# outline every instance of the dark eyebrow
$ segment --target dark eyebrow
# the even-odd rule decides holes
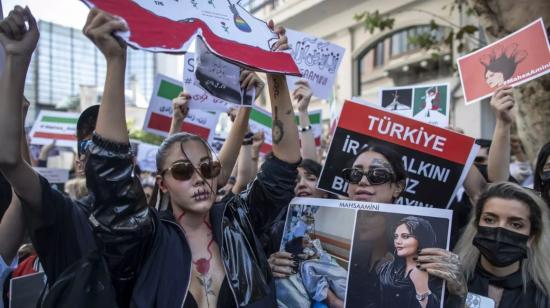
[[[513,216],[514,217],[509,217],[508,219],[512,221],[520,221],[522,222],[527,220],[525,218]]]

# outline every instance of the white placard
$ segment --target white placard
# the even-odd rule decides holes
[[[301,79],[307,80],[313,92],[314,96],[328,100],[332,94],[334,81],[345,52],[345,48],[305,33],[287,29],[286,34],[288,39],[292,57],[303,75]],[[291,76],[287,76],[288,85],[291,92],[296,88],[294,83],[301,78]]]
[[[51,168],[35,167],[33,168],[51,183],[54,184],[61,184],[67,182],[69,178],[69,170],[65,169],[55,168]]]

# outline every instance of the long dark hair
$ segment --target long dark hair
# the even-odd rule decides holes
[[[428,220],[415,216],[409,216],[402,218],[393,228],[394,232],[400,225],[405,225],[411,234],[417,239],[418,243],[418,249],[421,249],[435,247],[437,240],[437,238],[432,226]]]
[[[516,69],[518,64],[526,58],[527,54],[526,50],[518,50],[518,44],[512,44],[504,50],[501,49],[497,50],[493,49],[490,54],[484,55],[480,60],[481,64],[485,66],[485,74],[488,71],[502,73],[505,81],[512,77]]]
[[[211,156],[212,151],[206,142],[200,137],[196,135],[189,133],[185,132],[182,132],[172,135],[165,139],[159,147],[158,151],[156,155],[156,160],[157,174],[161,173],[166,163],[166,159],[169,151],[175,144],[179,144],[182,153],[187,157],[187,155],[183,148],[183,144],[189,141],[195,141],[199,142],[203,145],[209,156]],[[168,198],[162,195],[158,186],[158,183],[155,183],[152,196],[149,203],[149,207],[156,207],[161,210],[167,209],[171,209],[170,203]],[[211,191],[214,188],[210,187]],[[209,186],[208,181],[206,182]],[[159,203],[157,206],[157,201]]]
[[[542,176],[543,168],[547,160],[550,155],[550,142],[547,142],[541,149],[539,152],[536,165],[534,172],[534,189],[542,193],[542,197],[549,205],[550,203],[548,193],[548,188],[544,187],[541,177]]]

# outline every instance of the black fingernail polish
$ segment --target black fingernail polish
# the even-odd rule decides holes
[[[419,260],[418,259],[418,257],[413,257],[412,259],[415,261]]]
[[[417,253],[420,254],[422,253],[422,249],[418,249]]]
[[[419,270],[420,268],[420,264],[417,264],[416,266]]]

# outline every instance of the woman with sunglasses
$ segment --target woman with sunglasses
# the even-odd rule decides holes
[[[348,190],[348,195],[351,200],[382,203],[394,203],[404,190],[407,176],[400,154],[388,147],[378,144],[371,144],[357,154],[350,167],[342,170],[343,177],[349,183]],[[425,256],[427,260],[434,260],[432,266],[438,267],[439,271],[429,272],[429,274],[445,280],[450,294],[456,297],[455,301],[463,302],[466,297],[466,290],[464,277],[460,270],[460,259],[454,254],[444,249],[419,247],[415,257]],[[406,273],[405,281],[416,287],[416,293],[419,307],[426,307],[429,295],[425,285],[427,274],[415,266]],[[374,266],[364,273],[365,278],[380,274],[382,267]],[[387,254],[373,250],[372,254],[384,259]],[[370,260],[370,264],[381,264],[381,260]],[[440,257],[444,257],[449,262],[442,262]]]
[[[203,140],[194,135],[182,133],[166,139],[157,158],[160,188],[170,196],[171,211],[162,213],[148,207],[139,179],[134,172],[125,118],[124,87],[126,47],[111,33],[128,30],[124,22],[97,9],[91,9],[83,32],[105,54],[107,65],[107,78],[94,136],[83,150],[89,155],[86,164],[86,181],[94,202],[88,206],[76,203],[55,190],[29,166],[21,162],[19,147],[2,152],[0,168],[22,199],[23,207],[29,219],[31,237],[44,264],[48,280],[43,307],[231,307],[275,307],[275,296],[271,273],[261,246],[254,234],[278,213],[277,204],[288,204],[296,175],[296,166],[300,159],[298,135],[293,116],[285,75],[267,75],[274,115],[273,159],[265,163],[259,175],[246,191],[223,204],[214,204],[217,180],[221,167],[211,156],[211,152]],[[25,79],[20,67],[27,65],[38,38],[38,28],[28,10],[20,9],[4,21],[0,30],[14,23],[14,28],[24,33],[3,33],[0,37],[8,55],[7,78],[0,79],[1,112],[11,118],[3,117],[1,137],[11,140],[21,134],[21,129],[6,129],[20,124],[20,103]],[[288,48],[283,29],[277,28],[280,38],[275,47],[279,49]],[[231,131],[231,138],[243,139],[244,131]],[[29,21],[29,29],[17,26],[20,19]]]

